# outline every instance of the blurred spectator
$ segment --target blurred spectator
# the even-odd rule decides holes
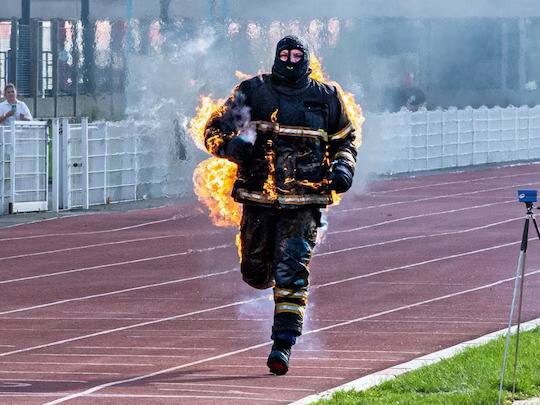
[[[396,112],[403,108],[404,108],[410,111],[416,111],[426,105],[426,98],[424,92],[419,88],[414,85],[414,74],[410,72],[407,72],[400,87],[391,89],[387,92],[383,109],[392,112]]]
[[[28,106],[23,101],[17,100],[17,90],[14,84],[8,82],[4,89],[4,96],[6,100],[0,103],[0,124],[5,125],[10,125],[12,121],[19,120],[29,121],[33,119]]]

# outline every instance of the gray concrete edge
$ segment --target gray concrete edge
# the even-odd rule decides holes
[[[461,352],[467,347],[483,345],[501,336],[505,335],[508,329],[506,328],[459,344],[448,348],[419,357],[409,361],[374,373],[322,392],[305,397],[290,404],[291,405],[306,405],[324,399],[329,399],[336,391],[348,391],[350,390],[363,391],[393,379],[401,375],[428,365],[434,364],[444,359],[447,359]],[[540,318],[538,318],[521,324],[520,331],[526,331],[531,330],[540,325]],[[517,326],[513,326],[511,332],[515,333]]]

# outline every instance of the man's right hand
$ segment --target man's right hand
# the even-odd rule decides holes
[[[253,152],[254,143],[251,141],[253,141],[248,134],[241,133],[233,138],[227,142],[225,150],[225,155],[230,158],[236,163],[240,164],[250,159]]]
[[[4,114],[5,119],[6,118],[14,115],[15,114],[15,110],[11,109],[9,111]]]

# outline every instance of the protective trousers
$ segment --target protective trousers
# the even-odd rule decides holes
[[[273,336],[282,331],[291,331],[298,336],[302,333],[303,318],[308,296],[309,270],[309,264],[316,241],[317,230],[320,220],[320,211],[315,208],[278,209],[256,206],[244,205],[241,226],[241,251],[242,255],[241,268],[243,280],[251,286],[260,289],[264,289],[274,286],[274,294],[275,310],[274,315]]]

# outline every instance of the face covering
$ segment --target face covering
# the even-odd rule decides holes
[[[309,51],[307,46],[298,38],[294,36],[286,36],[277,43],[274,64],[272,68],[272,73],[274,77],[278,79],[281,84],[294,86],[303,85],[307,82],[308,76],[310,72],[309,65]],[[292,63],[290,60],[290,52],[294,49],[300,50],[304,53],[302,60],[296,63]],[[289,57],[287,61],[282,61],[279,56],[281,51],[288,50],[289,52]]]

